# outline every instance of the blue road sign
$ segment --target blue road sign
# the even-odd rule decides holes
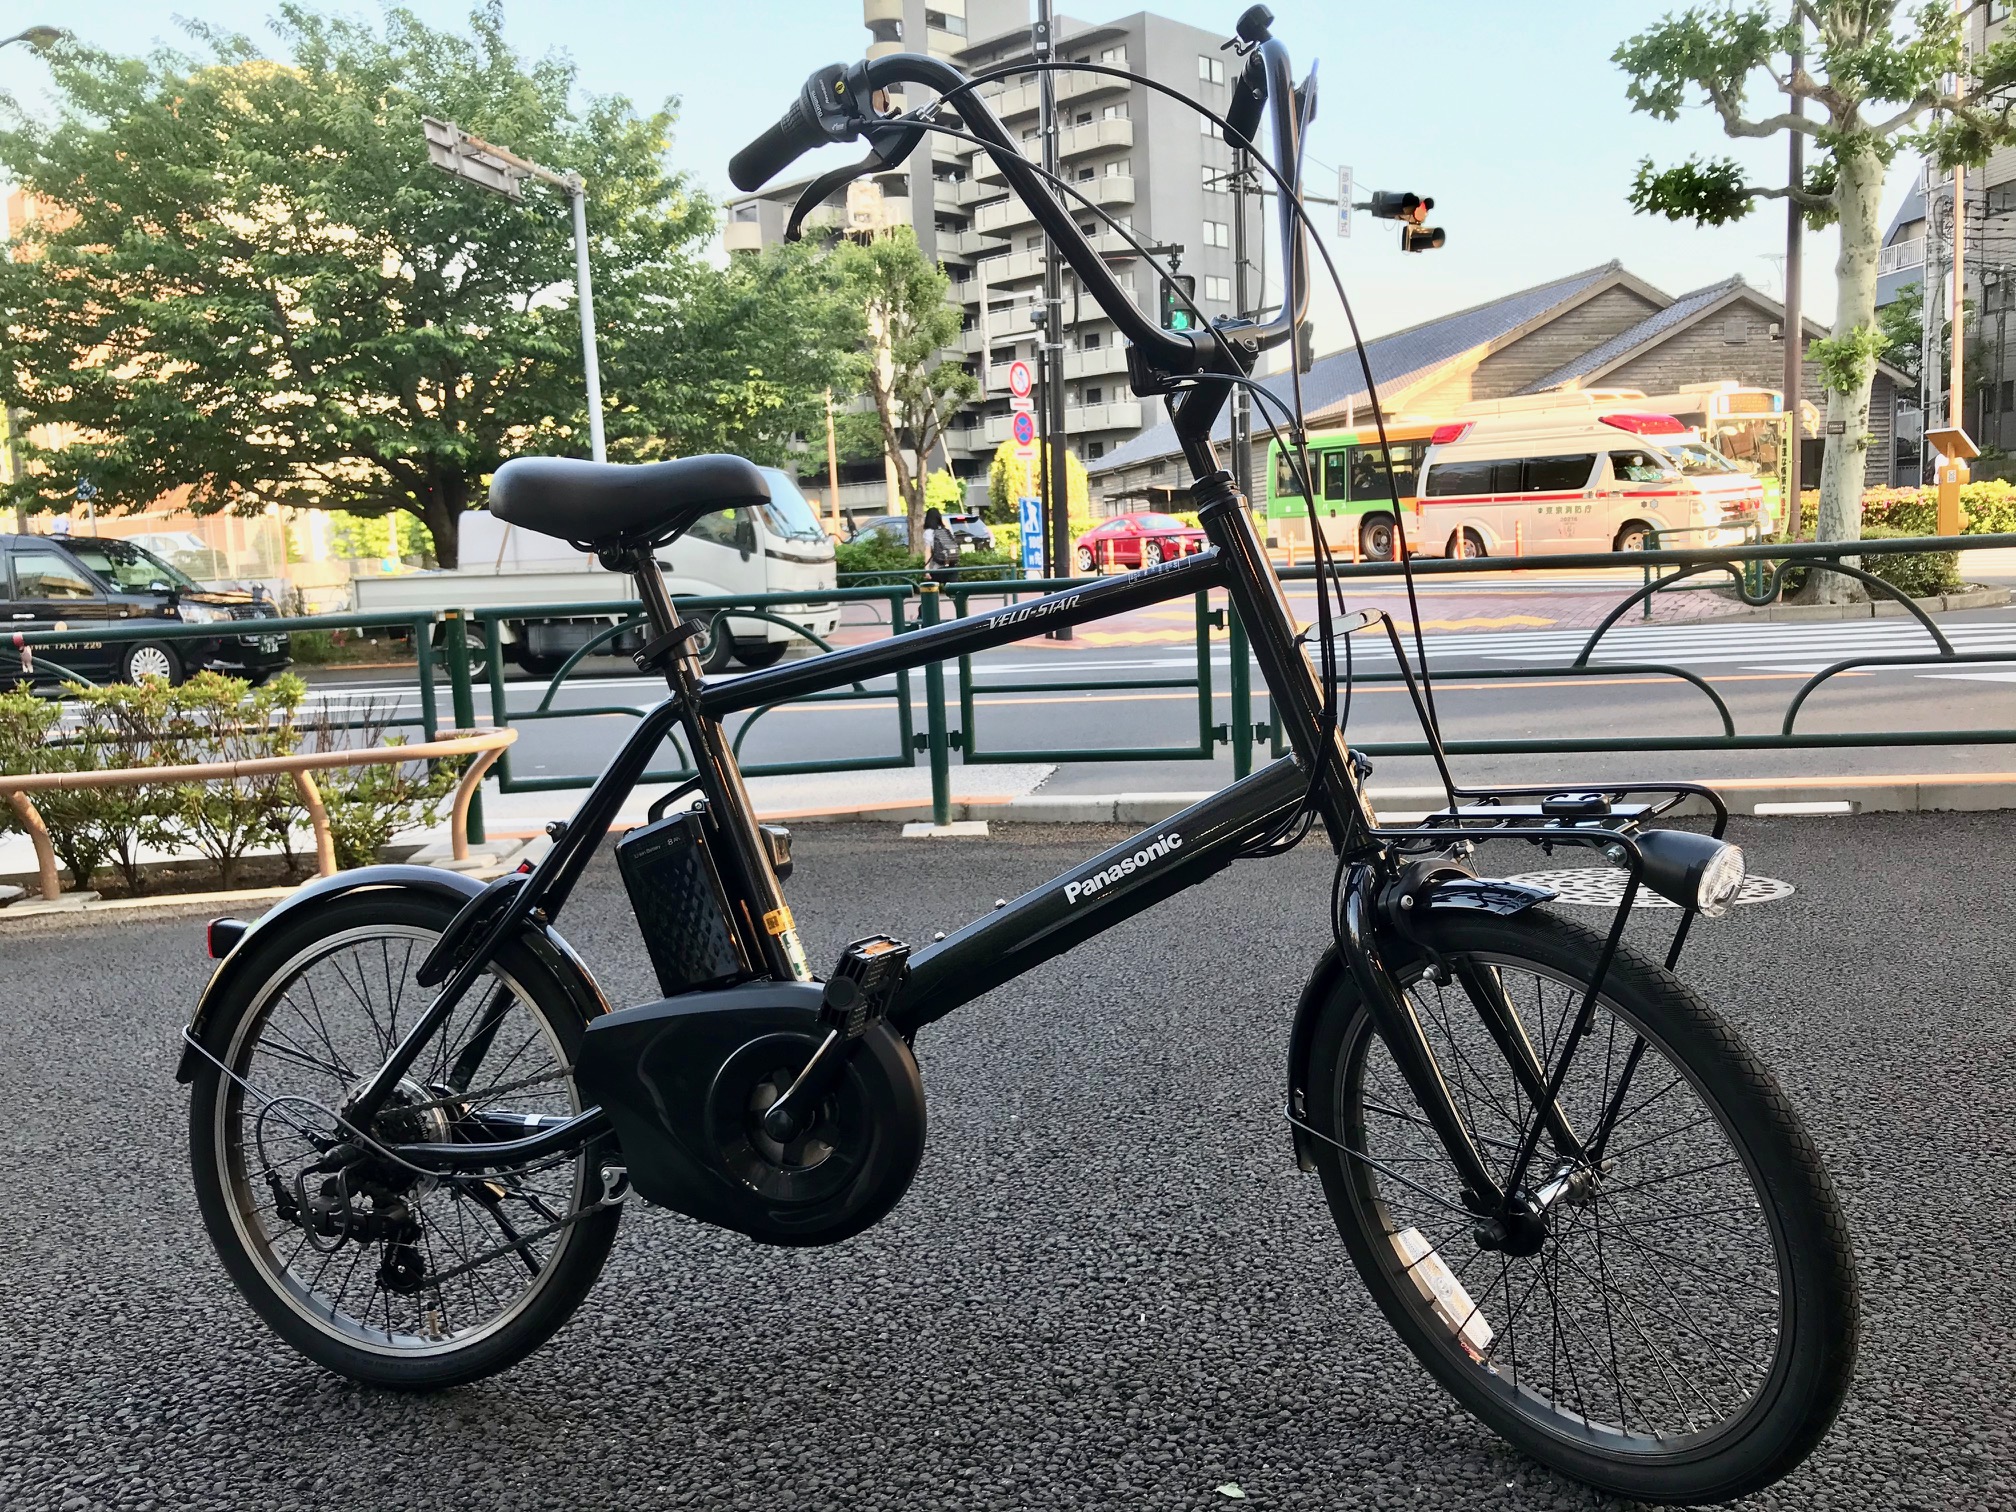
[[[1041,498],[1023,497],[1018,500],[1019,525],[1022,565],[1027,575],[1040,577],[1043,573],[1044,559],[1044,537]]]
[[[1035,438],[1035,430],[1033,416],[1026,411],[1015,414],[1012,424],[1012,434],[1018,445],[1026,446],[1032,444]]]

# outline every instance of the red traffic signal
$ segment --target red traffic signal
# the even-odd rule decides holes
[[[1369,208],[1373,217],[1401,221],[1419,225],[1423,223],[1427,214],[1435,206],[1435,199],[1407,192],[1373,191]]]

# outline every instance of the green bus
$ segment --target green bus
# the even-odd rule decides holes
[[[1434,422],[1407,421],[1388,424],[1386,431],[1395,476],[1389,486],[1380,450],[1380,437],[1375,427],[1310,435],[1307,445],[1317,495],[1316,512],[1325,519],[1344,517],[1356,520],[1357,555],[1364,560],[1395,560],[1393,496],[1397,488],[1410,551],[1419,548],[1420,513],[1415,491],[1418,474],[1436,426]],[[1292,457],[1274,440],[1268,450],[1264,514],[1276,535],[1305,536],[1309,514]],[[1325,527],[1333,544],[1340,544],[1338,529]],[[1293,528],[1298,521],[1305,527],[1300,533]]]

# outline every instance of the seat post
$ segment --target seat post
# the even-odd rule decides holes
[[[622,569],[629,573],[636,585],[654,637],[669,634],[680,625],[681,617],[665,586],[662,573],[658,569],[654,552],[648,547],[639,547],[627,554]]]

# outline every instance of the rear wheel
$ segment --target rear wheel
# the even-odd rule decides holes
[[[788,648],[789,643],[785,641],[740,640],[735,642],[735,658],[746,668],[757,670],[771,666],[781,659]]]
[[[735,657],[735,644],[725,612],[718,612],[709,618],[706,636],[697,648],[703,672],[708,675],[714,675],[727,671]]]
[[[1161,564],[1164,559],[1164,547],[1160,541],[1150,540],[1141,545],[1141,559],[1143,567],[1151,567]]]
[[[1076,548],[1075,557],[1078,572],[1082,575],[1090,575],[1095,572],[1097,564],[1092,550],[1087,546],[1082,545]]]
[[[120,660],[121,679],[128,683],[137,683],[147,678],[160,679],[172,685],[179,684],[184,678],[183,660],[175,647],[166,642],[143,641],[134,643],[127,647]]]
[[[1672,975],[1624,950],[1616,957],[1562,1088],[1560,1104],[1578,1138],[1603,1141],[1597,1160],[1576,1162],[1543,1136],[1524,1181],[1533,1203],[1505,1233],[1479,1237],[1479,1215],[1465,1209],[1456,1173],[1348,978],[1327,1006],[1314,1039],[1307,1084],[1316,1155],[1332,1214],[1362,1278],[1406,1344],[1446,1389],[1494,1430],[1546,1465],[1618,1495],[1662,1502],[1722,1501],[1768,1485],[1799,1463],[1830,1427],[1851,1378],[1858,1324],[1855,1273],[1844,1220],[1816,1151],[1777,1085],[1725,1023]],[[1597,934],[1544,914],[1430,917],[1428,936],[1453,978],[1441,987],[1418,964],[1398,975],[1455,1103],[1495,1180],[1504,1183],[1533,1122],[1532,1110],[1463,983],[1497,982],[1541,1064],[1553,1074],[1602,950]]]
[[[335,1120],[430,997],[413,973],[456,911],[455,900],[377,889],[336,899],[246,942],[250,954],[206,1026],[205,1046],[233,1075],[205,1059],[193,1082],[190,1127],[196,1193],[205,1224],[231,1278],[269,1327],[314,1362],[355,1380],[393,1388],[430,1389],[466,1383],[517,1363],[561,1327],[598,1275],[616,1233],[621,1210],[611,1205],[569,1222],[600,1186],[588,1152],[578,1150],[520,1170],[501,1167],[478,1181],[444,1181],[418,1174],[358,1140]],[[457,1007],[367,1132],[382,1143],[474,1142],[526,1118],[568,1117],[581,1110],[571,1072],[585,1026],[565,987],[528,948],[510,945]]]
[[[1393,517],[1386,514],[1373,514],[1366,517],[1362,523],[1359,534],[1359,546],[1361,558],[1370,561],[1388,561],[1396,559],[1396,533]]]

